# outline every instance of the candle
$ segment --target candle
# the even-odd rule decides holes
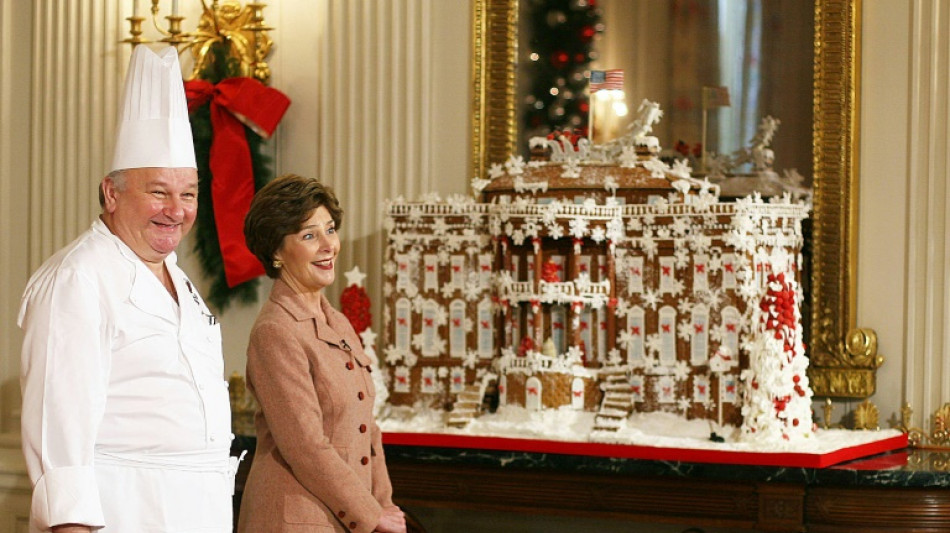
[[[133,0],[132,9],[132,15],[134,16],[138,16],[139,12],[139,1],[137,0]]]
[[[173,16],[177,16],[179,11],[178,8],[178,0],[172,0],[172,14]]]

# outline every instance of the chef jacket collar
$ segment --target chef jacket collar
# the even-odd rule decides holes
[[[371,362],[362,349],[356,349],[362,346],[346,316],[332,307],[325,295],[321,291],[319,303],[326,321],[320,319],[316,311],[306,298],[296,292],[287,284],[278,278],[274,283],[270,296],[272,301],[286,310],[297,321],[313,320],[317,338],[329,344],[337,346],[350,352],[361,366],[369,366]]]
[[[102,234],[113,241],[122,255],[131,262],[142,262],[140,258],[134,253],[128,245],[112,232],[101,218],[97,218],[93,223],[92,227],[94,231]],[[165,259],[166,266],[177,265],[177,256],[176,252],[171,252]]]
[[[162,284],[144,280],[150,278],[157,280],[154,276],[141,276],[145,272],[149,272],[144,262],[116,235],[109,228],[100,217],[93,224],[93,230],[113,242],[119,252],[129,263],[132,268],[132,276],[128,299],[137,307],[144,312],[162,319],[174,324],[181,322],[181,306],[174,304],[174,300],[167,299],[167,305],[160,305],[168,295]],[[176,278],[174,265],[177,261],[177,256],[173,251],[164,260],[174,284],[179,304],[183,297],[180,285],[180,281]]]

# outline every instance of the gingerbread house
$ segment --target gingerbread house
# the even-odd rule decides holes
[[[614,158],[575,157],[584,147],[573,146],[546,160],[525,163],[519,156],[492,168],[489,179],[474,181],[480,200],[459,196],[441,199],[433,195],[414,202],[396,200],[387,207],[388,250],[385,268],[384,353],[391,379],[390,403],[446,409],[450,423],[460,424],[478,412],[487,391],[494,391],[500,408],[514,404],[532,410],[567,408],[597,412],[593,432],[609,433],[620,427],[632,412],[665,411],[740,427],[750,438],[789,439],[810,434],[812,425],[799,307],[802,224],[809,207],[786,196],[768,201],[756,195],[734,201],[720,201],[716,185],[692,177],[686,168],[666,166],[639,143],[624,148]]]

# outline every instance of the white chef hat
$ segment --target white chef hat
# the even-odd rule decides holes
[[[195,156],[186,100],[177,51],[170,46],[156,53],[143,44],[134,47],[125,83],[119,116],[112,167],[112,171],[131,168],[156,167],[178,168],[183,167],[196,168]]]

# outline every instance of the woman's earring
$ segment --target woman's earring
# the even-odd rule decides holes
[[[277,269],[279,269],[283,266],[283,262],[280,260],[274,260],[272,263],[273,267]]]

